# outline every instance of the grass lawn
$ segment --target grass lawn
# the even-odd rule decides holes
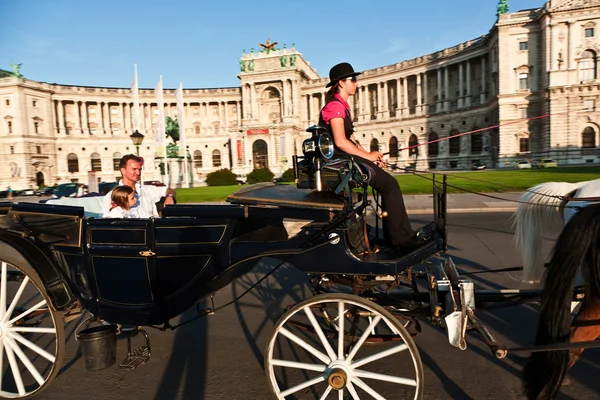
[[[580,167],[572,167],[535,170],[501,170],[462,172],[445,172],[448,176],[448,184],[476,192],[501,192],[520,191],[544,182],[555,181],[576,182],[596,179],[600,177],[600,166]],[[176,189],[178,203],[190,203],[224,201],[229,195],[242,187],[236,184],[236,186],[202,187],[183,189]],[[404,194],[426,194],[432,191],[431,174],[421,174],[417,176],[406,172],[406,174],[394,175],[399,182]],[[463,191],[449,187],[449,192],[459,193]],[[435,178],[440,180],[443,174],[437,173]]]

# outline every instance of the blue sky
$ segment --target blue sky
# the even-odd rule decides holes
[[[94,86],[131,87],[134,62],[138,64],[140,87],[153,89],[161,73],[165,88],[176,88],[181,80],[185,88],[238,87],[239,59],[243,50],[258,49],[258,43],[264,43],[270,32],[272,40],[288,47],[293,43],[306,60],[325,78],[333,64],[343,61],[351,62],[356,70],[375,68],[433,52],[485,34],[496,21],[496,0],[434,0],[424,1],[402,0],[341,1],[335,0],[211,0],[174,0],[169,2],[149,0],[21,0],[0,0],[0,68],[10,70],[10,63],[23,63],[21,74],[30,79],[53,83]],[[544,0],[510,0],[510,12],[544,5]]]

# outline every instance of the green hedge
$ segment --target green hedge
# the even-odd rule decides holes
[[[293,182],[294,180],[294,171],[291,167],[290,169],[287,169],[282,175],[280,181],[283,182]]]
[[[247,175],[247,183],[252,184],[263,182],[273,182],[274,174],[267,168],[261,168],[259,169],[255,169]]]
[[[208,174],[206,178],[206,184],[209,186],[225,186],[236,185],[237,183],[236,175],[228,169],[220,169],[222,170],[215,171]]]

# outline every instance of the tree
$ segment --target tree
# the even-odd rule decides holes
[[[172,139],[175,144],[180,140],[179,128],[178,121],[171,118],[171,117],[167,116],[165,120],[166,123],[165,134]]]

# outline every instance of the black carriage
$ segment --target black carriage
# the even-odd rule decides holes
[[[423,373],[418,351],[411,336],[418,325],[417,316],[425,315],[444,325],[444,317],[458,312],[457,325],[446,327],[461,347],[466,320],[479,329],[499,358],[507,352],[479,325],[472,311],[476,306],[472,284],[460,278],[450,261],[443,266],[430,265],[425,269],[412,268],[446,250],[446,178],[433,182],[434,221],[421,230],[426,239],[420,247],[399,257],[385,251],[378,223],[367,224],[367,215],[372,205],[367,187],[368,171],[351,160],[331,160],[331,140],[317,127],[304,146],[305,157],[294,158],[298,185],[257,184],[242,189],[229,197],[229,205],[177,205],[164,208],[162,219],[101,219],[85,217],[81,207],[26,203],[0,205],[0,336],[4,378],[0,384],[0,398],[35,396],[55,378],[61,365],[65,344],[64,324],[86,310],[97,320],[111,323],[168,328],[170,320],[251,270],[258,260],[267,256],[293,265],[309,275],[316,295],[287,310],[275,327],[264,354],[267,378],[276,398],[285,398],[314,385],[323,384],[322,399],[333,390],[355,393],[357,386],[368,393],[377,393],[364,379],[394,386],[393,392],[419,399],[422,393]],[[392,375],[376,374],[360,368],[396,353],[407,354],[407,364]],[[373,355],[361,356],[364,342],[387,342],[392,346]],[[288,360],[290,344],[310,353],[313,363]],[[517,291],[511,294],[483,294],[490,300],[528,296]],[[386,214],[374,206],[375,222]],[[317,338],[316,344],[302,336],[307,334]],[[307,370],[316,376],[306,379]]]

